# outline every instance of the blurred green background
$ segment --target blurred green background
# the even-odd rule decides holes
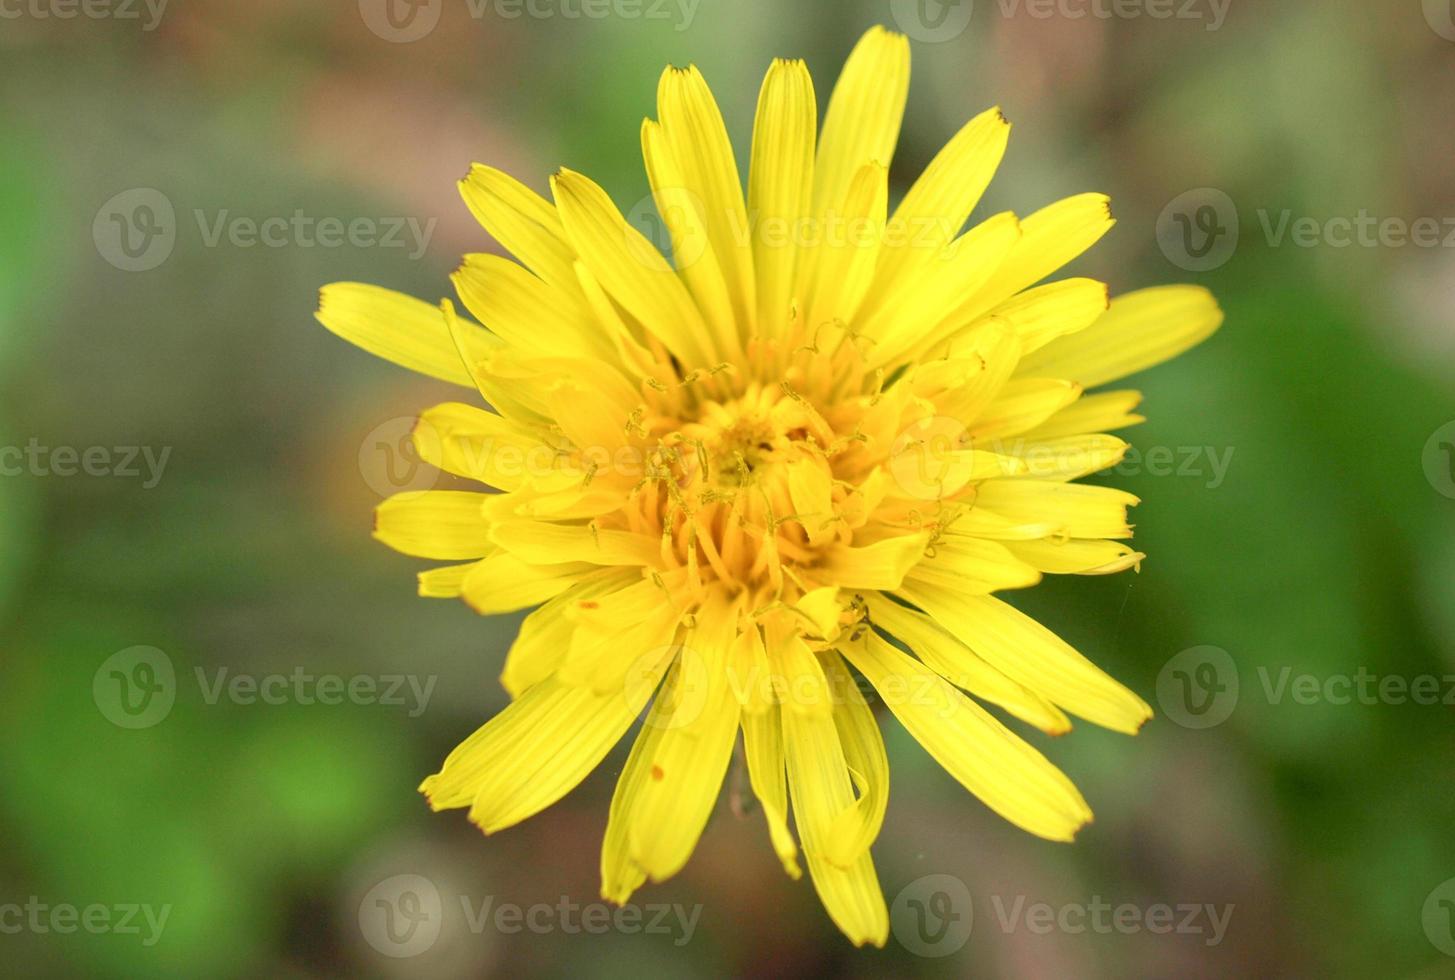
[[[1133,0],[820,0],[536,0],[532,7],[444,0],[388,10],[370,1],[71,5],[65,0],[0,3],[0,610],[4,671],[0,679],[0,971],[14,976],[1022,976],[1026,977],[1455,976],[1455,713],[1442,700],[1455,686],[1455,305],[1455,25],[1448,2]],[[515,932],[473,909],[596,904],[598,847],[624,746],[568,799],[523,826],[485,840],[456,812],[432,816],[414,788],[458,740],[505,703],[496,678],[516,622],[414,597],[414,562],[370,541],[370,511],[382,494],[446,483],[398,450],[413,414],[457,391],[396,369],[336,340],[311,319],[321,283],[368,280],[436,300],[462,252],[494,248],[460,203],[453,183],[476,160],[499,165],[539,189],[561,163],[594,175],[627,211],[646,194],[637,134],[664,64],[697,62],[714,86],[743,162],[760,77],[773,56],[806,57],[823,101],[854,39],[878,22],[914,36],[914,82],[894,178],[900,191],[966,118],[997,102],[1015,124],[1009,156],[980,213],[1033,208],[1083,189],[1109,192],[1121,224],[1075,268],[1124,290],[1174,280],[1208,284],[1227,310],[1227,326],[1201,349],[1136,381],[1151,421],[1127,434],[1138,448],[1170,451],[1103,477],[1137,494],[1141,574],[1055,581],[1013,597],[1159,708],[1135,740],[1081,726],[1059,741],[1031,737],[1080,784],[1098,817],[1073,847],[1042,843],[1001,822],[944,775],[891,718],[884,723],[895,785],[876,857],[895,927],[886,949],[855,951],[836,933],[807,884],[784,878],[758,814],[735,816],[728,793],[685,872],[634,897],[643,909],[678,902],[695,923],[589,933],[558,910]],[[382,935],[377,910],[416,878],[442,918],[409,946]],[[379,685],[340,704],[311,703],[302,674]],[[214,692],[235,676],[289,679],[277,704]],[[1435,704],[1386,688],[1341,704],[1345,680],[1435,685]],[[1336,220],[1363,214],[1386,223],[1352,244]],[[320,219],[356,224],[352,242],[330,246]],[[1424,218],[1440,231],[1403,244],[1394,231]],[[271,242],[251,241],[245,222],[272,219]]]

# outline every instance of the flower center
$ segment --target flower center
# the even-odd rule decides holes
[[[830,546],[849,543],[870,510],[860,485],[873,467],[859,429],[867,411],[878,401],[877,389],[866,392],[861,360],[850,350],[845,358],[802,348],[777,366],[778,381],[755,379],[734,385],[723,382],[642,424],[655,446],[648,452],[644,474],[622,516],[631,531],[661,533],[663,559],[668,568],[685,568],[691,588],[715,582],[788,602],[821,585],[816,572]]]

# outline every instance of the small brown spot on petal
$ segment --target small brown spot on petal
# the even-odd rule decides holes
[[[664,777],[665,773],[660,766],[654,764],[651,770],[651,774],[654,781],[661,781]]]

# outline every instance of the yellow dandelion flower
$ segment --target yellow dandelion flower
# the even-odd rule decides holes
[[[1128,545],[1130,493],[1073,481],[1117,463],[1128,444],[1107,433],[1139,422],[1136,391],[1085,392],[1179,354],[1214,332],[1223,316],[1205,289],[1180,286],[1146,289],[1109,302],[1104,284],[1079,277],[1042,282],[1098,240],[1114,223],[1103,195],[1076,195],[1022,218],[1005,212],[961,233],[1007,147],[1009,124],[996,108],[969,120],[890,211],[886,166],[895,149],[910,76],[905,38],[874,28],[853,49],[819,127],[814,87],[802,61],[775,61],[760,90],[746,194],[715,99],[696,68],[666,70],[658,88],[658,117],[640,131],[646,168],[674,259],[670,263],[589,178],[564,168],[550,180],[551,202],[502,172],[478,164],[460,184],[466,205],[516,259],[470,254],[452,278],[461,302],[480,323],[381,288],[345,282],[324,288],[318,318],[333,332],[400,365],[478,391],[493,410],[455,401],[424,411],[414,437],[422,459],[492,490],[400,493],[378,507],[375,536],[405,554],[450,562],[418,576],[422,596],[461,597],[482,615],[539,607],[525,619],[501,674],[513,703],[460,744],[421,788],[434,809],[463,807],[487,835],[531,817],[572,790],[646,713],[611,802],[601,858],[602,895],[615,902],[682,869],[709,821],[738,739],[772,845],[789,875],[799,877],[799,848],[826,911],[853,943],[884,944],[889,920],[869,849],[885,817],[887,756],[863,683],[946,770],[1002,817],[1044,839],[1069,841],[1092,813],[1068,778],[982,706],[985,701],[1049,734],[1069,730],[1068,714],[1131,734],[1152,714],[1145,702],[994,592],[1035,585],[1044,574],[1106,574],[1133,567],[1144,557]]]

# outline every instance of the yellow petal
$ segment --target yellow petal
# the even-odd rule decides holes
[[[922,558],[928,538],[926,534],[904,534],[863,546],[835,545],[826,550],[822,563],[824,577],[843,588],[893,590]]]
[[[604,190],[583,175],[563,168],[552,179],[552,186],[563,225],[582,262],[604,289],[648,330],[691,367],[712,367],[717,363],[704,320],[683,283],[650,241],[627,223]]]
[[[425,779],[420,788],[434,810],[470,805],[470,817],[487,835],[513,825],[554,803],[576,786],[626,733],[638,710],[618,692],[605,697],[549,679],[530,688],[457,747],[446,759],[439,773]]]
[[[723,600],[710,600],[697,614],[697,628],[688,636],[676,669],[688,676],[672,691],[674,698],[651,757],[650,778],[639,792],[630,813],[628,831],[631,855],[654,882],[671,877],[686,863],[703,830],[719,794],[737,733],[740,709],[727,681],[727,660],[735,635],[736,612]]]
[[[913,274],[878,287],[860,312],[863,333],[878,340],[870,363],[877,365],[895,364],[907,351],[926,351],[963,326],[964,320],[958,316],[957,309],[991,277],[1021,236],[1019,221],[1012,212],[1002,212],[982,222],[939,251]]]
[[[1114,680],[1041,624],[994,597],[965,595],[937,586],[912,585],[899,590],[901,595],[924,610],[958,639],[1007,676],[1033,690],[1074,715],[1116,731],[1135,733],[1151,715],[1151,709],[1136,695]]]
[[[653,701],[613,792],[601,856],[602,898],[622,906],[628,901],[632,893],[646,881],[647,873],[631,854],[630,843],[631,815],[643,793],[652,780],[654,760],[662,737],[669,727],[668,720],[678,697],[679,672],[675,664],[668,673],[660,692]]]
[[[1223,314],[1212,295],[1203,287],[1174,285],[1140,290],[1114,299],[1108,312],[1085,330],[1059,339],[1024,359],[1018,369],[1020,374],[1072,379],[1089,388],[1119,379],[1179,355],[1207,338],[1222,324]]]
[[[596,570],[594,566],[582,563],[554,565],[534,565],[524,562],[510,554],[495,554],[478,564],[466,577],[462,585],[462,598],[480,615],[490,615],[514,611],[539,604],[563,592],[586,574]]]
[[[847,323],[854,315],[872,283],[874,266],[881,247],[887,206],[887,169],[879,163],[868,163],[856,173],[840,206],[830,219],[815,229],[818,238],[805,261],[799,265],[800,282],[796,290],[804,302],[805,325],[809,342],[816,342],[821,328],[834,323]]]
[[[882,826],[889,795],[889,767],[882,736],[875,718],[837,652],[824,657],[824,668],[834,688],[847,693],[834,704],[833,716],[848,769],[859,796],[852,806],[840,812],[830,826],[825,845],[825,860],[842,868],[851,867],[876,839]]]
[[[1112,574],[1138,565],[1145,555],[1119,542],[1104,540],[1072,539],[1047,539],[1011,542],[1006,546],[1023,561],[1047,573],[1094,575]]]
[[[511,260],[488,254],[467,254],[462,265],[451,277],[463,303],[482,324],[514,348],[526,354],[574,357],[598,357],[615,355],[606,338],[597,328],[577,296],[550,285]]]
[[[994,175],[1005,152],[1011,126],[996,106],[971,119],[937,154],[906,193],[890,221],[884,254],[876,274],[878,284],[910,276],[932,265],[938,253],[956,239]]]
[[[1070,730],[1071,724],[1064,714],[1047,700],[1028,688],[1010,679],[990,665],[928,617],[879,594],[865,595],[873,624],[902,642],[930,668],[958,687],[977,697],[1000,706],[1015,716],[1049,734],[1058,735]]]
[[[490,527],[483,513],[483,507],[489,497],[485,494],[457,491],[412,491],[394,495],[380,504],[375,511],[374,537],[394,549],[408,555],[446,560],[479,558],[495,550],[489,535]]]
[[[1092,279],[1072,278],[1048,283],[1023,292],[995,308],[991,314],[1004,318],[1015,327],[1024,355],[1037,350],[1059,337],[1076,333],[1087,328],[1108,310],[1110,302],[1107,284]]]
[[[1080,397],[1082,388],[1074,382],[1053,378],[1029,377],[1015,379],[1006,384],[970,426],[970,432],[977,445],[988,442],[991,448],[997,450],[1001,442],[1042,424],[1054,414]]]
[[[1142,402],[1141,392],[1127,390],[1084,395],[1077,401],[1059,411],[1039,426],[1023,435],[1028,440],[1046,440],[1087,433],[1104,433],[1143,422],[1146,418],[1132,411]]]
[[[1039,583],[1041,576],[1034,568],[1021,561],[1005,546],[997,542],[967,535],[953,533],[953,527],[951,533],[947,533],[934,542],[920,562],[909,571],[905,581],[911,583],[930,583],[980,594],[1006,589],[1025,588]]]
[[[865,850],[849,868],[841,867],[828,860],[830,835],[838,815],[854,805],[855,796],[837,726],[832,715],[783,711],[782,718],[788,783],[794,814],[813,884],[830,917],[855,945],[871,944],[882,947],[888,936],[888,913],[869,850]]]
[[[1068,841],[1092,818],[1090,809],[1067,777],[1043,756],[924,664],[907,656],[872,633],[865,633],[860,643],[847,644],[842,651],[883,696],[885,703],[909,732],[956,780],[999,814],[1024,830],[1050,840]]]
[[[800,220],[808,213],[812,193],[817,114],[813,82],[804,62],[776,59],[766,75],[759,96],[754,132],[747,208],[754,224],[753,253],[758,299],[758,329],[764,336],[779,337],[789,322],[794,301],[795,270],[798,261]]]
[[[515,256],[544,281],[569,294],[575,287],[576,281],[572,268],[575,256],[555,208],[545,199],[502,171],[476,163],[458,187],[466,204],[485,229],[508,251]]]
[[[1041,480],[1073,480],[1114,466],[1122,460],[1129,447],[1128,443],[1114,436],[1103,434],[1089,434],[1037,440],[1029,440],[1019,436],[995,443],[996,448],[1024,461],[1027,468],[1026,475]]]
[[[859,41],[849,56],[830,98],[822,130],[815,167],[813,214],[822,215],[845,198],[851,181],[863,166],[874,161],[887,166],[891,161],[898,138],[909,87],[910,55],[907,38],[875,25]]]
[[[417,574],[419,596],[429,598],[458,598],[461,594],[464,578],[476,563],[468,563],[439,567],[421,572]]]
[[[1051,533],[1069,537],[1125,539],[1133,535],[1127,520],[1127,508],[1141,502],[1133,495],[1113,488],[1073,483],[1013,478],[986,481],[977,486],[975,509],[984,509],[1015,524],[1046,526],[1054,528]],[[1049,536],[1041,532],[1033,537]]]
[[[475,406],[452,402],[438,405],[422,413],[411,437],[420,459],[446,472],[472,479],[505,491],[519,490],[533,476],[539,478],[557,474],[558,451],[547,443],[544,433],[539,433]]]
[[[987,284],[967,304],[966,311],[980,315],[1060,269],[1095,244],[1116,223],[1110,212],[1109,199],[1103,194],[1088,193],[1067,198],[1044,208],[1021,220],[1021,238]]]
[[[743,735],[744,751],[750,780],[754,793],[763,809],[773,847],[787,874],[796,881],[802,874],[797,858],[797,848],[788,827],[786,818],[788,805],[782,731],[777,707],[761,713],[744,713],[740,719]]]
[[[694,301],[712,331],[718,352],[731,357],[740,350],[736,316],[728,285],[710,234],[708,207],[682,170],[660,124],[651,120],[644,120],[641,131],[643,157],[658,213],[671,238],[673,264],[690,291]]]
[[[695,66],[682,69],[669,67],[660,78],[658,90],[658,115],[664,136],[684,178],[685,186],[699,197],[705,211],[705,230],[727,287],[727,293],[738,325],[747,335],[756,314],[756,292],[749,226],[738,169],[723,119],[707,83]]]
[[[584,603],[599,602],[602,598],[627,587],[639,579],[639,573],[632,569],[603,569],[583,579],[575,586],[551,599],[524,619],[507,655],[500,680],[503,687],[514,698],[552,674],[560,666],[577,628],[577,623],[566,615],[570,610]]]
[[[522,520],[496,525],[491,532],[492,542],[521,560],[532,564],[543,565],[583,562],[596,565],[654,566],[660,563],[659,538],[618,530],[596,530],[586,525],[568,525],[529,520]]]
[[[466,387],[474,387],[474,382],[451,335],[439,308],[395,291],[367,284],[341,282],[322,287],[316,319],[333,333],[375,355],[411,370]],[[462,325],[462,333],[470,354],[480,359],[500,343],[476,325]]]

